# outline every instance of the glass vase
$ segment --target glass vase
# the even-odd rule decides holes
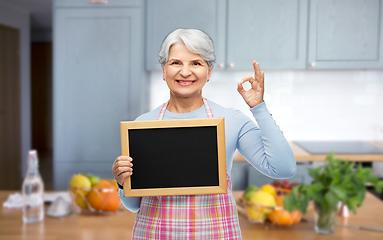
[[[315,202],[315,232],[321,234],[333,234],[335,229],[336,219],[336,213],[337,212],[332,209],[327,210],[329,211],[325,211],[325,210],[322,203]]]

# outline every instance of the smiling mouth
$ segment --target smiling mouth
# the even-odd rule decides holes
[[[187,84],[197,82],[194,80],[189,80],[185,81],[181,80],[176,80],[177,82],[183,84]]]
[[[176,80],[176,82],[177,82],[179,86],[184,87],[191,86],[197,81],[195,80]]]

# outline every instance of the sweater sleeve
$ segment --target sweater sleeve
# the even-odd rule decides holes
[[[136,213],[140,209],[141,197],[124,197],[123,194],[123,189],[119,189],[119,196],[121,200],[121,201],[125,208],[126,208],[133,213]]]
[[[130,211],[134,213],[138,211],[140,207],[141,197],[130,197],[128,198],[124,197],[123,192],[123,186],[116,182],[119,188],[119,196],[124,207],[128,209]]]
[[[238,113],[239,111],[235,114],[236,122],[239,124],[240,128],[237,144],[237,149],[248,162],[260,172],[269,177],[276,179],[284,179],[293,177],[296,172],[296,163],[294,155],[290,146],[268,111],[264,102],[250,110],[258,123],[259,129],[252,120],[242,113]]]

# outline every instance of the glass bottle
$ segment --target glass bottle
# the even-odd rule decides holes
[[[26,223],[32,223],[44,220],[44,184],[40,175],[39,171],[38,158],[36,150],[30,150],[28,157],[28,168],[26,176],[23,182],[22,188],[23,200],[23,221]]]

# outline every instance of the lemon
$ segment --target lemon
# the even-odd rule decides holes
[[[267,215],[255,208],[250,206],[248,206],[247,209],[248,216],[252,219],[251,220],[258,222],[263,222],[266,218]]]
[[[70,186],[76,188],[82,188],[80,189],[71,189],[71,191],[77,195],[79,195],[86,196],[89,192],[89,191],[85,189],[91,189],[91,183],[89,179],[85,176],[81,174],[74,174],[70,180],[69,185]]]
[[[74,200],[77,206],[79,206],[79,207],[84,209],[88,208],[88,205],[85,199],[86,198],[80,195],[76,195],[75,200]]]
[[[263,191],[269,193],[270,193],[275,199],[277,195],[276,192],[275,188],[271,185],[270,184],[266,184],[262,186],[260,190],[261,191]]]
[[[269,213],[273,210],[270,208],[263,208],[266,207],[274,207],[276,206],[276,202],[275,199],[272,194],[262,191],[257,191],[252,194],[249,201],[255,204],[260,205],[262,206],[255,206],[254,209],[265,214]]]

